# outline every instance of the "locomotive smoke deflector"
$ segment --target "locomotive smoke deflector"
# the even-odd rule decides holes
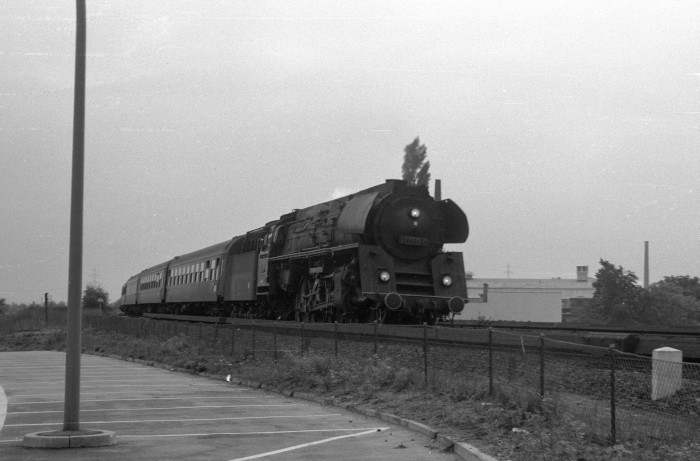
[[[445,218],[446,222],[444,234],[444,243],[462,243],[466,241],[469,235],[469,227],[467,218],[465,214],[458,205],[449,199],[446,199],[438,203]]]

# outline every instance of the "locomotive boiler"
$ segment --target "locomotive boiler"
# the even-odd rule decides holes
[[[462,312],[467,296],[462,253],[443,251],[444,244],[465,242],[469,233],[468,221],[463,211],[451,200],[435,200],[425,187],[413,186],[401,180],[388,180],[381,184],[350,195],[293,211],[261,227],[221,243],[163,262],[131,277],[122,288],[121,310],[130,315],[152,313],[225,316],[310,321],[429,323]]]

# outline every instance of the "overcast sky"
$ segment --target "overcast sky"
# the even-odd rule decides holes
[[[432,177],[442,179],[443,197],[457,201],[469,218],[472,233],[467,243],[449,248],[464,252],[465,266],[478,277],[574,278],[576,265],[588,265],[593,277],[602,258],[635,272],[642,281],[644,241],[650,241],[652,283],[667,275],[700,275],[700,1],[682,0],[345,1],[163,1],[88,1],[84,258],[83,284],[97,280],[115,301],[126,278],[144,268],[259,227],[289,211],[400,177],[404,149],[417,135],[427,147]],[[75,2],[66,0],[1,0],[0,15],[0,296],[11,302],[40,302],[45,291],[56,301],[67,300],[75,29]]]

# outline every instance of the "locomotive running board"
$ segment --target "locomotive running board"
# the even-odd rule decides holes
[[[332,247],[322,248],[314,248],[307,250],[295,253],[272,257],[268,258],[268,261],[272,262],[292,259],[305,258],[309,256],[315,256],[324,254],[329,253],[333,253],[347,250],[357,248],[359,244],[355,243],[345,245]]]

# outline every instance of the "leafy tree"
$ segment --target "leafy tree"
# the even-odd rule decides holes
[[[402,166],[402,179],[406,181],[409,185],[429,187],[430,175],[429,171],[430,165],[429,161],[425,161],[427,154],[427,149],[425,145],[421,145],[418,136],[414,141],[405,147],[404,162]]]
[[[658,314],[658,322],[661,324],[678,326],[700,324],[700,300],[692,296],[686,295],[686,290],[680,285],[668,280],[670,278],[665,276],[665,279],[650,286],[649,289],[650,305]]]
[[[617,267],[605,260],[600,260],[601,267],[596,275],[596,280],[593,284],[595,290],[587,320],[617,323],[637,322],[646,323],[653,320],[650,318],[648,292],[636,284],[638,279],[633,272],[626,270],[621,266]]]
[[[687,276],[679,277],[671,276],[650,286],[648,290],[637,285],[638,277],[632,272],[615,266],[609,262],[601,259],[601,267],[596,276],[596,280],[593,284],[595,290],[590,309],[584,316],[585,321],[611,323],[639,323],[649,325],[677,325],[700,324],[700,299],[695,297],[700,279]]]
[[[700,280],[697,276],[692,278],[688,275],[683,276],[665,276],[663,282],[669,284],[677,286],[682,289],[683,296],[693,297],[700,302]]]
[[[0,298],[0,315],[4,315],[6,310],[6,299],[4,298]]]
[[[82,301],[83,308],[88,309],[95,308],[99,308],[102,306],[107,306],[109,302],[109,296],[107,291],[100,285],[96,283],[91,283],[87,285],[87,286],[83,294]]]

